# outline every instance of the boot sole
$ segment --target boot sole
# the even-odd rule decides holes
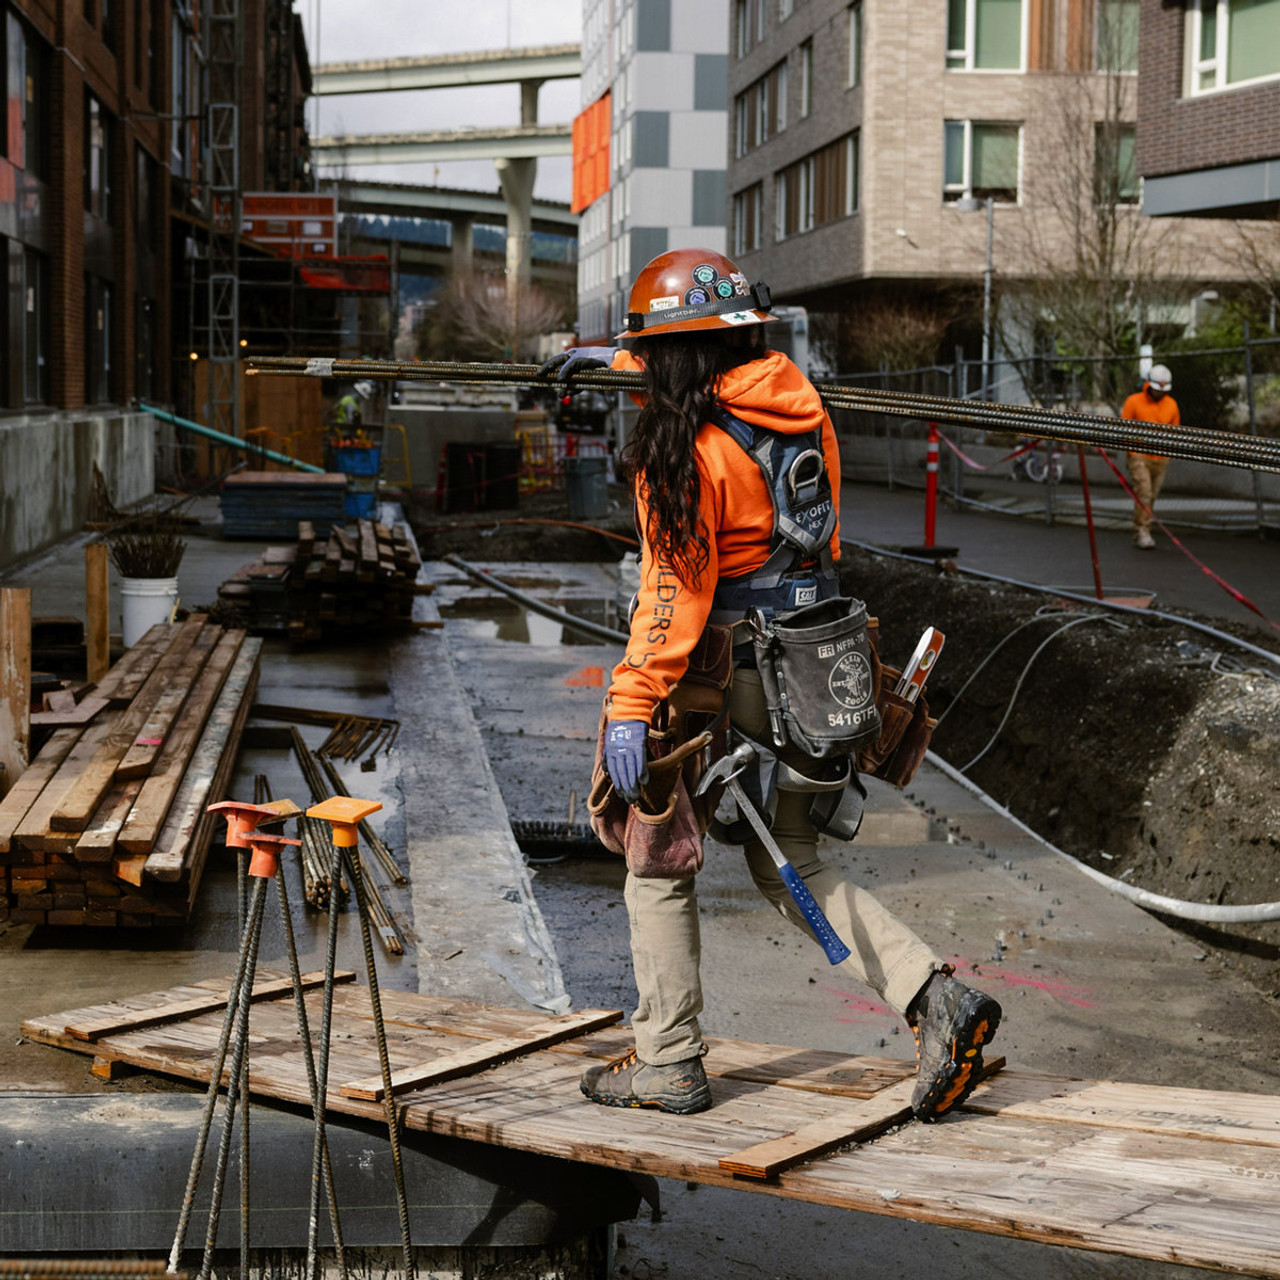
[[[946,1068],[914,1110],[916,1118],[926,1123],[937,1120],[964,1101],[980,1081],[982,1073],[982,1046],[993,1038],[1000,1023],[1002,1012],[997,1002],[981,994],[972,1010],[965,1016],[960,1030],[949,1047],[950,1060]]]
[[[709,1109],[713,1105],[709,1090],[692,1096],[690,1099],[672,1103],[656,1099],[645,1099],[600,1093],[580,1084],[580,1089],[584,1096],[594,1103],[605,1106],[634,1109],[656,1110],[675,1115],[684,1115],[695,1114]]]

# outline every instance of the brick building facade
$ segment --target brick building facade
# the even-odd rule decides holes
[[[3,68],[7,126],[0,144],[0,231],[8,261],[8,305],[0,315],[0,408],[25,412],[119,405],[147,396],[163,402],[174,399],[174,363],[191,334],[187,318],[193,291],[180,283],[198,257],[208,200],[203,196],[201,2],[193,0],[6,0]],[[310,188],[303,109],[308,72],[299,19],[288,0],[246,0],[240,158],[245,186],[262,191]]]
[[[1183,3],[1166,0],[1142,0],[1138,113],[1138,167],[1145,180],[1147,213],[1201,216],[1273,217],[1280,212],[1280,0],[1260,0],[1243,11],[1271,18],[1272,32],[1238,29],[1241,7],[1230,7],[1219,17],[1216,7],[1210,22],[1198,0]],[[1241,66],[1235,45],[1247,38],[1258,47],[1257,61]]]

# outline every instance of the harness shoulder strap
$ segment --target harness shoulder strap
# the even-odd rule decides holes
[[[822,571],[835,572],[829,544],[837,523],[836,506],[823,456],[821,429],[797,434],[787,434],[744,422],[719,404],[713,420],[751,458],[761,472],[773,506],[773,529],[768,560],[751,577],[749,587],[764,591],[776,587],[783,577],[799,568],[804,562],[817,559]]]

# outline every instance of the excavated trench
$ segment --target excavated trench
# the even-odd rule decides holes
[[[893,663],[906,659],[924,626],[936,626],[946,634],[946,648],[929,686],[931,712],[940,718],[933,749],[1044,838],[1108,875],[1175,899],[1224,904],[1280,902],[1280,792],[1274,785],[1275,760],[1280,757],[1280,682],[1245,653],[1174,621],[1102,610],[1034,591],[847,548],[841,564],[842,585],[879,617],[882,654]],[[493,526],[493,516],[454,518],[446,528],[428,518],[415,529],[427,558],[451,552],[488,560],[615,561],[626,548],[613,539],[553,524]],[[1280,995],[1280,923],[1210,926],[1169,919],[1216,952],[1268,995]],[[552,494],[524,508],[524,518],[554,518],[562,510]],[[629,513],[619,509],[601,525],[619,534],[629,533]]]

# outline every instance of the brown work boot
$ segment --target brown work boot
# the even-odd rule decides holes
[[[948,969],[935,973],[914,1000],[906,1016],[915,1036],[919,1071],[911,1105],[917,1120],[934,1121],[967,1098],[982,1076],[982,1046],[993,1037],[1002,1016],[1001,1006],[991,997],[956,980]]]
[[[581,1091],[592,1101],[605,1106],[650,1108],[681,1115],[704,1111],[712,1105],[711,1095],[700,1056],[665,1065],[651,1066],[640,1061],[634,1048],[622,1058],[589,1068],[580,1080]]]

